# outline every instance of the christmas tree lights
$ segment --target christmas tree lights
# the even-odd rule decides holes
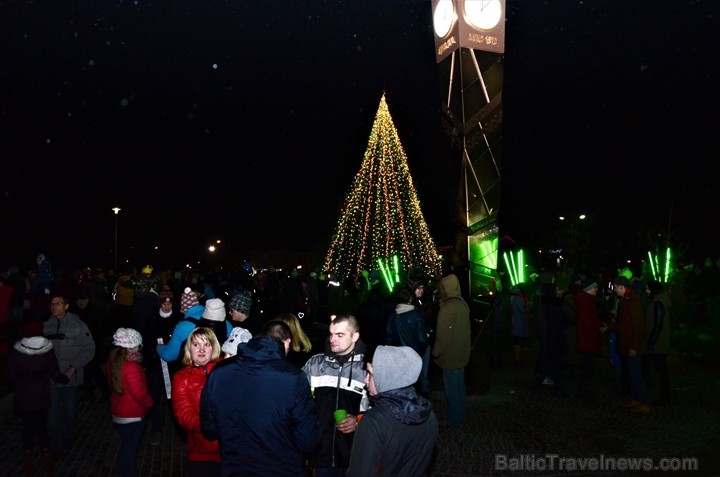
[[[342,279],[354,274],[359,277],[362,270],[373,270],[378,262],[392,256],[405,272],[409,270],[434,277],[440,270],[440,259],[420,207],[420,202],[414,187],[406,156],[383,94],[372,128],[362,164],[355,177],[345,201],[333,239],[325,259],[324,269],[333,272]]]

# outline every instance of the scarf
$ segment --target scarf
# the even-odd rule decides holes
[[[128,350],[127,354],[126,355],[126,361],[131,361],[139,363],[142,363],[143,359],[143,355],[138,351],[136,351]]]

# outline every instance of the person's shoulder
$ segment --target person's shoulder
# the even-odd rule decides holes
[[[190,318],[182,317],[179,322],[175,326],[176,331],[188,330],[188,333],[194,329],[197,325],[194,318]]]
[[[124,363],[123,369],[127,372],[136,373],[145,373],[144,368],[142,364],[136,361],[130,360],[126,360]]]
[[[303,369],[308,366],[310,366],[315,365],[324,361],[325,359],[325,354],[323,353],[316,353],[308,358],[308,359],[303,367]]]
[[[174,382],[186,379],[189,371],[189,367],[187,366],[182,366],[173,373],[172,374],[172,380],[173,384]]]
[[[392,415],[388,408],[380,406],[373,406],[363,414],[358,426],[363,426],[366,431],[373,428],[376,432],[378,428],[387,428],[396,420]]]
[[[270,362],[267,368],[269,370],[276,373],[293,377],[298,376],[302,376],[305,380],[305,374],[301,368],[290,362],[285,359],[278,359]]]
[[[308,359],[308,361],[313,360],[317,360],[321,361],[325,359],[326,358],[326,354],[323,352],[319,352],[314,354]]]
[[[69,322],[73,322],[75,327],[76,326],[77,326],[84,329],[89,329],[86,322],[82,320],[78,314],[70,312],[69,311],[66,315],[65,319]]]
[[[238,360],[237,356],[232,356],[221,359],[215,363],[209,375],[210,376],[217,375],[221,375],[229,371],[233,366],[238,364]]]

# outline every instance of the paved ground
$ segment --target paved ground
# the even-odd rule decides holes
[[[620,466],[624,458],[648,458],[651,466],[660,465],[663,458],[694,459],[699,470],[682,472],[678,475],[699,476],[720,475],[720,412],[718,406],[720,383],[716,373],[705,370],[681,356],[671,355],[674,401],[672,405],[653,409],[649,415],[635,415],[619,407],[621,400],[611,390],[611,368],[605,360],[601,363],[597,378],[599,388],[596,402],[589,404],[571,399],[553,397],[548,386],[532,385],[532,364],[519,369],[509,366],[490,369],[482,341],[478,340],[468,372],[468,409],[466,422],[458,429],[442,428],[432,476],[449,477],[498,475],[513,476],[652,476],[669,474],[660,470],[638,471],[611,471],[586,469],[558,470],[560,464],[582,466],[581,458],[613,460]],[[120,442],[111,425],[107,402],[81,403],[79,411],[79,436],[69,455],[57,464],[55,475],[73,477],[107,477]],[[148,434],[144,436],[137,462],[138,476],[183,476],[184,444],[174,428],[169,406],[163,406],[166,434],[160,446],[150,446]],[[0,477],[21,476],[20,421],[10,417],[1,423]],[[431,399],[441,415],[445,405],[439,371],[433,367]],[[496,466],[504,461],[516,468]],[[528,364],[534,360],[529,352]],[[568,384],[573,385],[572,372]]]

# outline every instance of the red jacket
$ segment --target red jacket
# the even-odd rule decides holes
[[[122,396],[113,391],[111,395],[110,406],[111,414],[116,417],[144,417],[153,405],[153,400],[148,390],[144,368],[138,362],[127,360],[122,367],[122,385],[124,392]],[[108,377],[112,376],[111,375],[108,363]],[[109,378],[109,384],[112,390],[112,383]]]
[[[575,314],[576,336],[576,350],[580,353],[602,353],[602,321],[598,318],[596,305],[597,297],[580,289],[575,294]]]
[[[207,380],[207,376],[214,367],[217,362],[211,362],[204,368],[191,365],[183,367],[174,374],[172,380],[172,396],[171,401],[173,412],[179,424],[186,432],[188,461],[206,461],[221,462],[219,447],[219,441],[210,441],[203,436],[200,430],[200,398],[202,390]]]

